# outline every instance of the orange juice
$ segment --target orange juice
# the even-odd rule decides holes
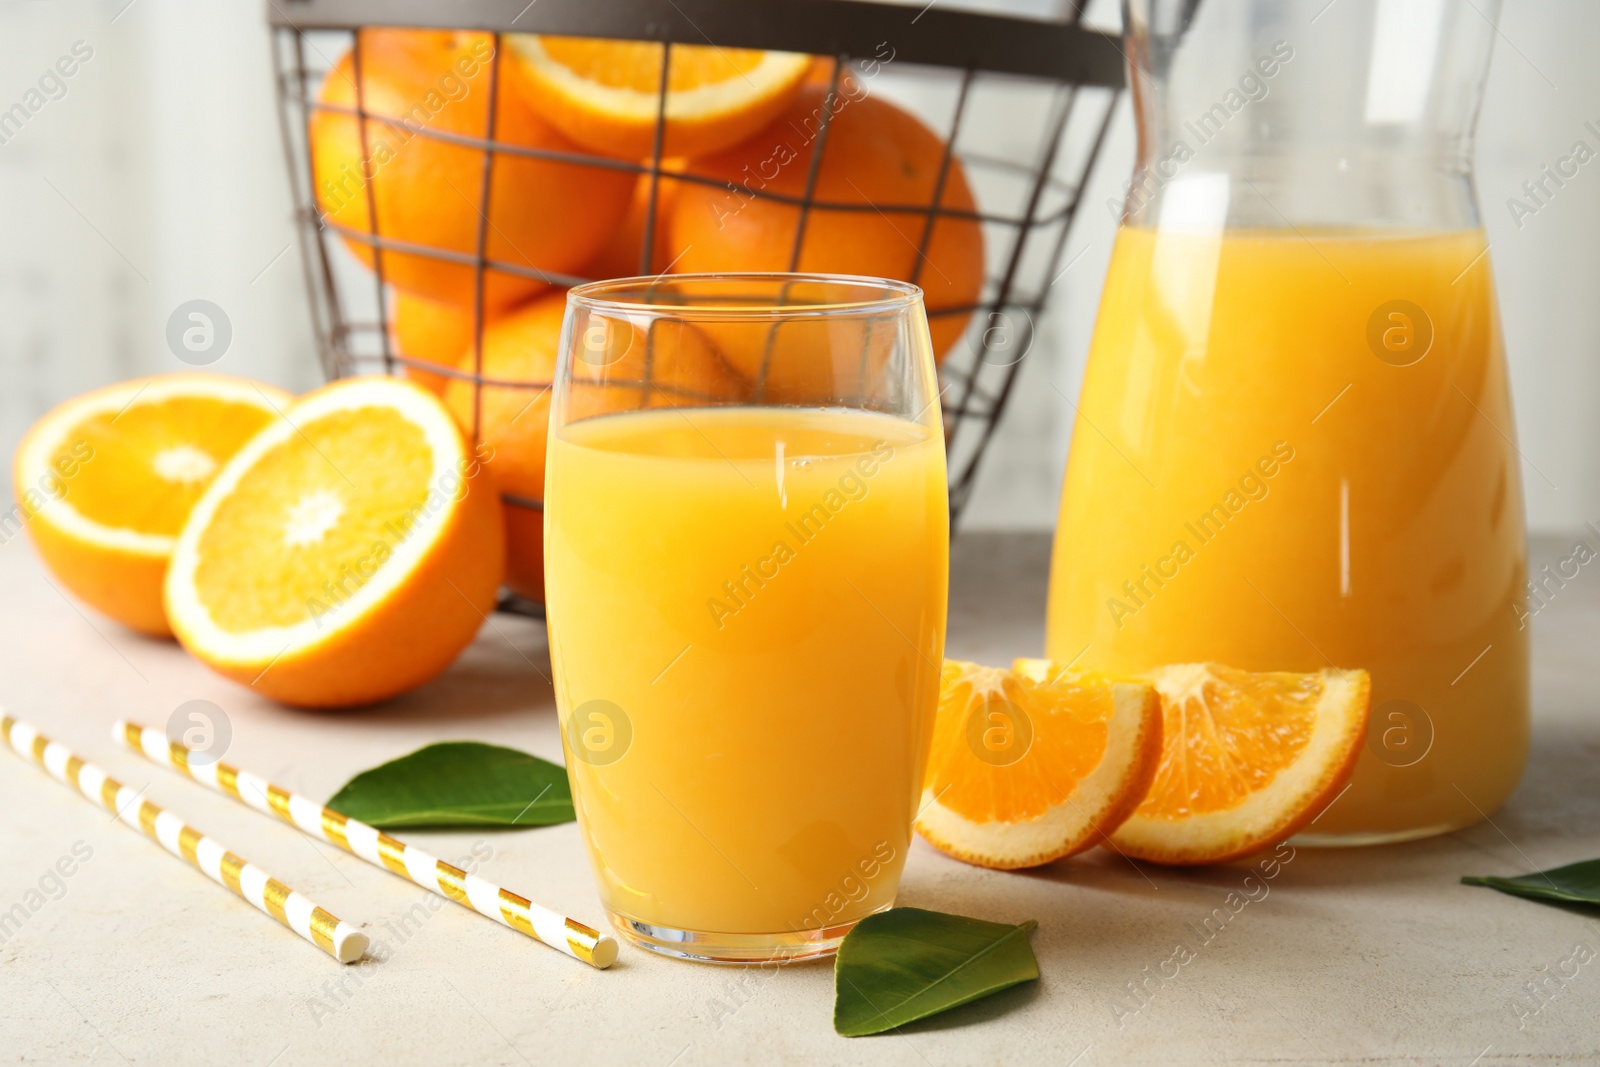
[[[552,433],[547,492],[547,590],[556,691],[579,818],[604,901],[615,917],[661,929],[761,935],[836,928],[891,904],[904,860],[935,715],[945,624],[948,536],[944,451],[936,428],[887,415],[834,409],[724,407],[626,413],[573,422]]]
[[[1366,232],[1166,231],[1129,226],[1117,238],[1082,392],[1054,547],[1047,644],[1051,658],[1125,672],[1171,662],[1214,660],[1253,670],[1364,667],[1374,685],[1371,727],[1351,787],[1314,825],[1313,840],[1355,842],[1437,833],[1476,821],[1506,799],[1521,773],[1528,747],[1528,643],[1518,607],[1525,577],[1525,542],[1518,458],[1488,257],[1482,231],[1388,235]]]

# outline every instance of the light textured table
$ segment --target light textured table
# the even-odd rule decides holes
[[[615,968],[601,974],[457,907],[427,908],[428,894],[119,750],[107,734],[118,714],[161,727],[179,703],[203,697],[225,708],[233,730],[229,758],[310,796],[327,796],[353,772],[441,738],[502,742],[560,760],[543,628],[524,620],[497,617],[446,676],[384,708],[335,714],[283,710],[206,671],[170,645],[141,639],[79,609],[51,588],[22,538],[0,546],[0,702],[203,829],[391,947],[388,961],[342,968],[16,758],[0,755],[0,911],[13,908],[75,847],[93,855],[0,946],[0,1062],[274,1065],[372,1063],[883,1064],[905,1065],[1327,1062],[1472,1064],[1600,1062],[1600,957],[1563,983],[1554,977],[1580,944],[1600,954],[1600,920],[1456,883],[1462,873],[1515,873],[1600,855],[1600,579],[1582,576],[1535,619],[1533,756],[1521,788],[1492,822],[1423,843],[1355,851],[1298,851],[1275,880],[1169,980],[1147,979],[1248,873],[1242,866],[1187,872],[1140,868],[1102,851],[1022,875],[969,868],[916,843],[903,881],[902,903],[1005,920],[1034,919],[1042,980],[896,1034],[847,1041],[831,1032],[832,967],[813,963],[768,972],[682,964],[626,949]],[[1048,543],[1044,537],[986,535],[961,539],[955,551],[949,653],[999,663],[1040,649]],[[485,876],[595,923],[601,914],[574,825],[515,832],[426,835],[433,852],[452,860],[492,850]],[[1571,543],[1544,541],[1534,555],[1543,562]],[[1141,1008],[1128,985],[1149,988]]]

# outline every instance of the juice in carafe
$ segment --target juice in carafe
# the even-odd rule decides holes
[[[1352,843],[1420,836],[1475,822],[1506,799],[1521,773],[1528,747],[1528,643],[1521,604],[1526,557],[1520,477],[1489,259],[1482,231],[1171,229],[1130,225],[1118,233],[1082,391],[1055,539],[1046,648],[1052,659],[1129,673],[1164,663],[1211,660],[1253,670],[1369,669],[1374,687],[1370,729],[1351,786],[1318,820],[1311,839]]]

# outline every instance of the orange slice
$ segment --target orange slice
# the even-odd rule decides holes
[[[937,848],[963,861],[987,867],[1009,869],[1040,865],[1102,843],[1137,806],[1154,776],[1161,752],[1161,717],[1157,698],[1149,683],[1122,682],[1086,672],[1063,672],[1048,680],[960,661],[944,661],[939,709],[916,829]]]
[[[1113,846],[1128,856],[1168,864],[1216,864],[1272,846],[1314,820],[1341,792],[1352,773],[1365,733],[1371,690],[1367,671],[1331,669],[1309,674],[1248,672],[1216,664],[1184,664],[1162,667],[1147,674],[1160,696],[1164,722],[1164,749],[1159,770],[1142,803],[1111,837]]]
[[[472,639],[494,602],[505,554],[498,493],[440,400],[420,386],[397,378],[377,376],[342,380],[310,393],[241,449],[220,472],[197,504],[174,549],[164,588],[167,614],[179,639],[192,654],[220,672],[284,704],[333,707],[371,703],[419,685],[440,672]]]
[[[290,395],[265,384],[218,375],[187,373],[126,381],[79,396],[50,411],[28,431],[16,452],[13,471],[18,510],[0,517],[0,534],[7,540],[25,523],[46,566],[64,586],[97,610],[135,630],[164,637],[171,634],[162,604],[162,581],[177,533],[212,477],[245,442],[292,403]]]
[[[514,34],[507,39],[514,62],[507,66],[537,110],[566,136],[593,151],[620,159],[637,160],[652,156],[660,99],[663,47],[657,43]],[[777,116],[789,103],[810,69],[811,57],[806,54],[674,44],[668,73],[663,155],[694,156],[718,151],[746,139]]]

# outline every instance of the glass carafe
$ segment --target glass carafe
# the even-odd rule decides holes
[[[1310,843],[1366,843],[1427,836],[1475,822],[1506,800],[1525,765],[1529,714],[1528,637],[1521,601],[1526,565],[1522,490],[1491,266],[1473,189],[1471,149],[1499,4],[1472,0],[1125,0],[1138,149],[1086,370],[1055,540],[1046,650],[1054,660],[1125,672],[1175,662],[1216,661],[1258,671],[1366,667],[1374,679],[1370,727],[1350,786],[1303,837]]]

